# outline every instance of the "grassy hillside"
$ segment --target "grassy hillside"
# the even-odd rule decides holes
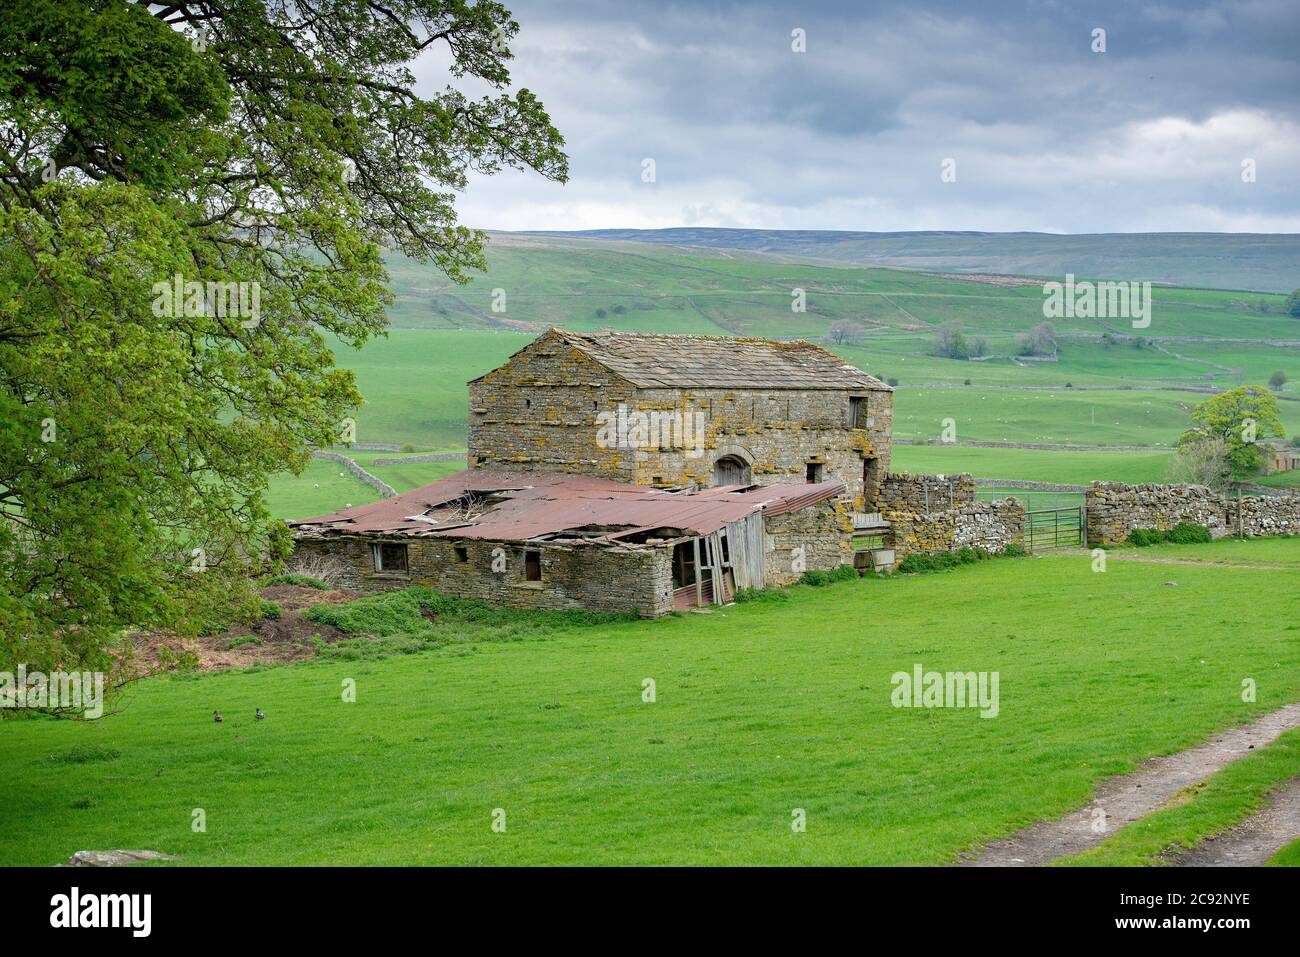
[[[1266,381],[1275,368],[1290,374],[1282,397],[1300,398],[1300,345],[1300,321],[1283,314],[1283,296],[1207,289],[1160,287],[1143,340],[1121,320],[1060,320],[1057,362],[1029,362],[1017,357],[1016,335],[1043,321],[1040,285],[1001,285],[886,269],[797,261],[763,252],[495,233],[488,254],[488,273],[459,288],[427,268],[396,256],[390,261],[395,295],[391,333],[360,350],[337,349],[339,365],[355,370],[367,404],[356,413],[358,441],[435,450],[464,449],[468,380],[494,368],[546,327],[812,338],[882,379],[897,379],[895,431],[900,438],[935,439],[951,417],[959,440],[1046,444],[1149,446],[1153,453],[1058,453],[1028,457],[1015,450],[951,449],[901,452],[896,462],[936,462],[940,471],[969,470],[982,477],[1077,483],[1080,478],[1163,480],[1171,448],[1205,390]],[[371,496],[358,481],[314,465],[310,475],[276,483],[272,503],[279,515],[307,515]],[[992,358],[972,362],[932,356],[935,328],[959,320],[968,336],[984,338]],[[1289,432],[1300,431],[1300,402],[1280,403]],[[446,472],[412,465],[405,477],[417,482]],[[791,312],[791,289],[805,289],[807,312]],[[505,291],[505,313],[492,312],[494,290]]]
[[[395,327],[412,328],[542,328],[551,325],[710,334],[747,334],[786,337],[822,336],[835,323],[848,322],[865,333],[925,332],[930,326],[955,319],[970,324],[973,331],[1014,333],[1042,322],[1042,291],[1038,284],[1005,286],[891,269],[795,261],[725,250],[691,249],[643,243],[612,243],[510,234],[492,235],[487,272],[465,286],[456,286],[430,268],[394,255],[388,260],[398,302],[390,312]],[[1283,313],[1281,295],[1196,288],[1178,289],[1158,286],[1149,336],[1195,336],[1300,339],[1300,323]],[[1059,320],[1060,330],[1098,335],[1104,331],[1133,332],[1126,321]],[[807,312],[791,312],[791,289],[807,290]],[[493,311],[495,290],[505,291],[504,312]],[[1075,268],[1079,279],[1099,274]]]
[[[655,230],[616,229],[537,234],[561,237],[584,237],[640,243],[656,243],[682,247],[739,250],[808,258],[939,271],[982,272],[1018,275],[1061,275],[1065,273],[1124,279],[1140,278],[1168,283],[1284,292],[1300,286],[1300,236],[1282,234],[1144,233],[1065,235],[1038,233],[932,232],[872,232],[678,228]]]
[[[543,640],[483,643],[484,627],[471,623],[423,653],[375,661],[339,661],[147,681],[134,688],[126,712],[92,723],[33,720],[5,722],[0,758],[11,773],[0,776],[0,864],[52,865],[79,848],[143,847],[182,855],[184,864],[942,864],[974,845],[1085,803],[1099,780],[1300,697],[1300,641],[1270,623],[1295,621],[1300,604],[1292,584],[1300,540],[1231,543],[1235,557],[1250,563],[1258,547],[1287,568],[1192,567],[1112,561],[1106,574],[1093,574],[1087,555],[983,562],[951,573],[796,588],[775,599],[651,622],[575,623],[542,632]],[[927,670],[998,671],[999,715],[987,720],[971,709],[903,710],[890,706],[891,676],[920,662]],[[1244,705],[1239,696],[1242,675],[1260,675],[1258,704]],[[791,833],[794,808],[807,812],[807,833]],[[356,680],[356,704],[340,700],[343,680]],[[506,833],[490,829],[494,808],[506,810]],[[191,831],[193,809],[206,811],[207,832]],[[656,680],[656,702],[642,703],[642,681]],[[1211,559],[1223,543],[1197,547]]]

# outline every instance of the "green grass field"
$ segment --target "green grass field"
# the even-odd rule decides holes
[[[1086,803],[1097,781],[1300,697],[1300,633],[1282,626],[1300,612],[1293,570],[1112,562],[1102,575],[1081,555],[983,562],[946,573],[793,588],[785,599],[748,602],[708,614],[551,628],[534,640],[479,642],[485,631],[472,625],[426,652],[371,661],[316,662],[261,670],[148,680],[133,689],[124,712],[97,722],[10,721],[0,728],[0,757],[11,772],[0,778],[0,864],[50,865],[85,847],[142,847],[180,854],[186,864],[943,864],[977,844]],[[999,714],[987,720],[971,709],[896,709],[890,705],[891,676],[920,662],[926,669],[1000,672]],[[1203,554],[1262,555],[1300,563],[1300,539],[1203,545]],[[1240,678],[1260,677],[1257,704],[1240,702]],[[791,813],[806,810],[807,833],[791,833]],[[356,680],[356,703],[340,700],[344,679]],[[656,681],[656,702],[642,703],[642,680]],[[496,807],[507,814],[505,834],[490,828]],[[196,807],[206,814],[206,833],[190,830]]]
[[[355,371],[366,403],[355,415],[358,441],[441,451],[465,449],[467,381],[496,367],[550,324],[586,329],[821,337],[836,323],[850,330],[847,342],[827,343],[843,357],[883,379],[896,378],[894,430],[901,439],[937,439],[950,418],[959,440],[1099,446],[1145,446],[1152,451],[1066,452],[960,447],[895,447],[894,468],[916,472],[973,472],[977,477],[1078,484],[1094,480],[1156,482],[1168,480],[1170,453],[1194,405],[1208,397],[1185,387],[1226,387],[1265,380],[1278,367],[1292,375],[1283,397],[1300,396],[1300,348],[1225,339],[1300,338],[1300,322],[1283,314],[1281,295],[1158,286],[1149,335],[1193,337],[1157,345],[1100,341],[1101,332],[1134,333],[1113,322],[1070,320],[1056,323],[1060,331],[1094,338],[1062,338],[1057,363],[1027,363],[1004,356],[1015,351],[1015,334],[1041,321],[1042,291],[1038,285],[1003,287],[898,270],[805,262],[724,250],[497,234],[488,250],[488,272],[463,288],[400,256],[389,259],[395,296],[390,333],[359,350],[337,347],[338,364]],[[304,517],[376,497],[362,482],[315,462],[302,477],[279,476],[271,489],[271,510],[283,518]],[[976,362],[937,358],[932,352],[934,325],[956,319],[1003,357]],[[373,470],[400,491],[441,478],[453,469],[413,464]],[[1300,402],[1279,403],[1288,433],[1300,433]],[[790,311],[792,288],[807,290],[808,312]],[[1260,480],[1279,487],[1300,483],[1300,472]],[[505,314],[490,309],[493,289],[506,290]]]
[[[1228,538],[1205,544],[1161,544],[1149,546],[1136,550],[1137,556],[1146,559],[1170,559],[1218,564],[1261,564],[1293,567],[1300,564],[1300,549],[1296,544],[1300,539],[1278,537],[1259,540]],[[1300,632],[1300,625],[1293,627],[1289,624],[1282,627]]]
[[[1244,820],[1263,806],[1271,790],[1300,774],[1300,730],[1293,730],[1284,734],[1271,744],[1229,765],[1202,785],[1191,788],[1169,806],[1128,825],[1097,847],[1059,861],[1062,866],[1157,866],[1170,863],[1172,857],[1201,841]],[[1282,848],[1270,863],[1300,866],[1300,860],[1293,861],[1287,848]]]
[[[1085,485],[1092,481],[1117,481],[1129,483],[1156,483],[1167,481],[1171,452],[1085,452],[969,447],[953,445],[919,446],[895,445],[892,450],[891,468],[896,472],[951,475],[969,471],[977,479],[1005,479],[1075,485]]]

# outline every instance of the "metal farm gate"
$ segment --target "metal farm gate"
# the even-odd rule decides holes
[[[1024,547],[1031,552],[1064,547],[1080,547],[1086,544],[1086,516],[1084,506],[1040,508],[1025,511]]]

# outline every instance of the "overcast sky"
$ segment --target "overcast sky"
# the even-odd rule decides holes
[[[537,92],[567,141],[572,180],[563,187],[515,172],[474,182],[459,204],[464,223],[482,228],[531,229],[698,226],[853,230],[1226,231],[1300,232],[1300,0],[1064,2],[1029,0],[1018,2],[694,3],[581,0],[505,0],[521,26],[512,67],[517,84]],[[643,159],[655,161],[655,183],[642,182]],[[1105,29],[1105,53],[1092,52],[1095,28]],[[806,53],[791,50],[796,28],[806,34]],[[1243,182],[1242,163],[1254,160],[1256,182]],[[956,182],[942,181],[946,159],[954,160]]]

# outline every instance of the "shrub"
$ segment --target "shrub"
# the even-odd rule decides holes
[[[1144,547],[1157,544],[1163,541],[1163,533],[1157,529],[1133,529],[1128,537],[1128,543],[1138,547]]]
[[[1180,523],[1170,530],[1148,529],[1132,529],[1126,543],[1138,547],[1145,547],[1164,543],[1185,544],[1200,544],[1212,541],[1212,535],[1207,527],[1191,523]]]
[[[260,603],[260,617],[265,619],[276,620],[281,619],[283,612],[279,605],[272,601],[263,598]]]
[[[852,565],[841,565],[830,571],[808,571],[799,579],[800,583],[816,587],[820,587],[834,583],[859,578],[858,573]]]
[[[1026,554],[1022,546],[1012,542],[1000,555],[968,546],[955,551],[932,554],[920,553],[912,553],[896,566],[896,571],[906,574],[915,574],[942,571],[998,557],[1020,557]]]
[[[306,575],[293,573],[277,575],[267,580],[266,584],[271,585],[280,584],[307,587],[319,590],[329,590],[331,586],[319,579]]]
[[[892,387],[897,387],[899,384],[899,380],[895,377],[891,377],[887,379],[887,384]]]
[[[244,645],[249,644],[262,645],[263,641],[261,638],[253,635],[235,637],[227,643],[227,650],[233,650]]]
[[[776,588],[764,588],[762,589],[746,589],[737,592],[734,600],[738,603],[761,602],[785,602],[790,600],[790,594],[788,590]]]
[[[1212,541],[1212,535],[1207,527],[1191,523],[1180,523],[1166,533],[1166,540],[1171,543],[1182,544],[1195,544],[1208,543]]]

